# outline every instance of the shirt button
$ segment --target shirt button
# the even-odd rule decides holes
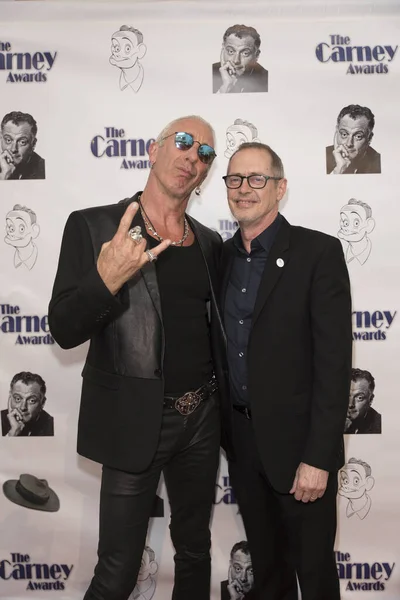
[[[247,385],[243,385],[242,388],[242,390],[247,390]]]
[[[161,369],[158,369],[158,368],[154,370],[154,374],[158,377],[161,377],[162,373]]]
[[[244,353],[243,352],[239,352],[239,357],[243,357],[244,355]]]
[[[247,262],[251,262],[251,258],[249,256],[247,259]]]
[[[241,292],[242,290],[242,293],[246,293],[246,288],[242,288]]]
[[[243,320],[239,320],[239,324],[243,325],[244,321]]]

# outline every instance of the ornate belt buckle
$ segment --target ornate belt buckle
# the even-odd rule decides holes
[[[197,408],[201,401],[201,397],[195,392],[188,392],[176,400],[175,407],[181,414],[185,416],[191,414]]]

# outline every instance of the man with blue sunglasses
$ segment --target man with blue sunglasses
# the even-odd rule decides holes
[[[65,228],[58,268],[49,309],[50,329],[62,348],[72,348],[90,339],[90,346],[84,370],[78,433],[78,453],[103,465],[100,505],[100,535],[97,566],[84,600],[127,600],[135,585],[160,476],[163,471],[171,508],[170,532],[176,550],[173,600],[208,600],[210,596],[210,514],[214,497],[220,438],[218,381],[222,381],[223,332],[217,303],[219,259],[222,248],[221,237],[185,213],[191,193],[206,179],[215,156],[213,129],[200,117],[189,116],[169,123],[149,149],[150,173],[144,190],[117,204],[77,211],[70,216]]]

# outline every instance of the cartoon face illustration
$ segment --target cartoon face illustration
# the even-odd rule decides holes
[[[122,69],[128,69],[135,66],[139,59],[143,58],[146,53],[147,48],[143,42],[143,36],[139,30],[125,26],[123,26],[119,31],[115,32],[112,36],[110,63]]]
[[[371,468],[366,463],[360,464],[363,461],[351,463],[350,461],[340,470],[339,483],[339,487],[338,494],[352,500],[361,498],[369,491],[373,488],[375,481],[371,474]]]
[[[28,246],[39,234],[40,230],[39,226],[36,222],[36,215],[31,210],[21,206],[16,205],[12,211],[9,211],[6,216],[6,235],[4,241],[8,244],[17,248],[22,248]]]
[[[229,126],[226,132],[226,150],[224,154],[227,158],[230,158],[234,152],[238,149],[241,144],[247,142],[258,142],[257,133],[257,128],[251,123],[240,119],[236,119],[233,125]]]
[[[340,229],[338,233],[338,237],[349,242],[359,242],[370,233],[372,232],[375,226],[375,220],[370,216],[371,210],[367,211],[368,205],[364,206],[361,203],[357,205],[353,203],[342,207],[340,215]]]
[[[110,64],[121,69],[119,86],[122,91],[129,87],[136,93],[140,90],[144,77],[144,70],[140,60],[146,53],[147,48],[143,42],[143,35],[139,30],[129,26],[123,25],[120,29],[112,35],[111,44],[111,55],[109,59]]]

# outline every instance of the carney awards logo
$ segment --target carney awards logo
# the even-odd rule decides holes
[[[28,52],[24,50],[20,52],[15,52],[10,41],[2,42],[0,39],[0,71],[9,71],[5,82],[16,83],[24,83],[39,82],[43,83],[47,81],[48,73],[53,66],[58,52],[42,51]]]
[[[91,144],[91,151],[94,157],[99,158],[122,158],[120,165],[120,169],[146,169],[150,168],[150,163],[148,159],[148,154],[150,146],[156,139],[150,137],[147,141],[141,138],[125,139],[125,130],[112,127],[105,127],[104,134],[99,134],[93,137]]]
[[[398,311],[380,310],[375,311],[355,311],[352,313],[353,329],[353,340],[356,341],[385,341],[387,338],[388,331],[391,327]]]
[[[323,63],[343,63],[348,65],[346,72],[348,74],[387,74],[389,71],[389,65],[394,59],[399,46],[386,45],[366,46],[353,46],[350,37],[334,34],[329,36],[328,41],[319,43],[316,47],[315,52],[317,59]]]
[[[26,345],[30,344],[34,345],[43,344],[47,345],[56,343],[50,333],[48,321],[48,316],[30,315],[21,314],[21,310],[18,305],[0,304],[0,332],[3,334],[10,334],[16,336],[15,344]]]
[[[238,227],[238,225],[237,221],[233,221],[228,219],[222,219],[218,220],[218,228],[217,230],[220,234],[224,241],[225,241],[231,238],[235,233]]]
[[[60,591],[64,590],[74,565],[60,564],[55,563],[51,564],[43,563],[39,564],[31,561],[30,554],[11,553],[9,559],[2,559],[0,562],[0,579],[7,580],[23,580],[27,585],[26,590],[32,591],[37,590],[53,590]]]
[[[390,579],[396,563],[380,562],[375,562],[371,563],[365,562],[360,563],[352,562],[350,553],[343,553],[336,550],[335,556],[338,574],[340,580],[347,580],[346,591],[385,591],[387,583]]]

